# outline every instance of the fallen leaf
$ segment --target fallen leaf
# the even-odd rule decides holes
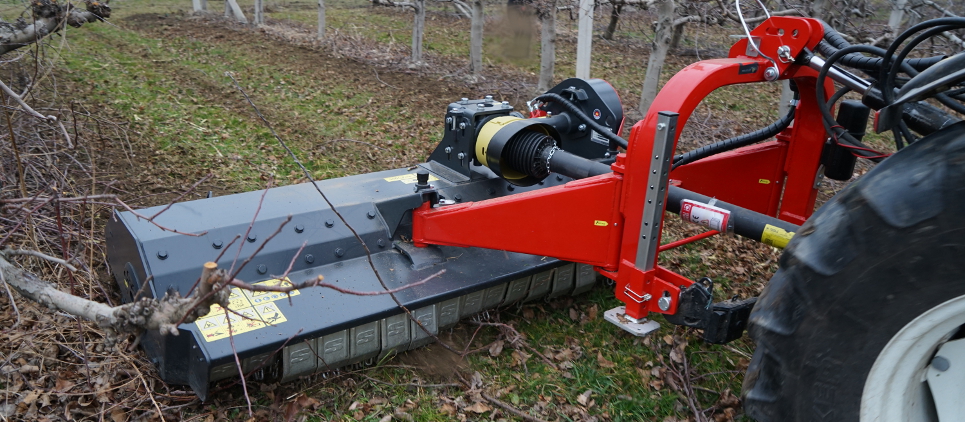
[[[127,414],[119,408],[115,407],[111,412],[110,416],[113,422],[126,422],[127,418]]]
[[[577,396],[577,402],[582,405],[585,406],[588,404],[590,396],[592,395],[593,391],[591,390],[586,390],[585,392]]]
[[[449,403],[444,403],[439,409],[441,412],[449,416],[453,416],[456,414],[457,408],[453,405]]]
[[[535,317],[535,313],[533,309],[530,307],[525,307],[522,312],[525,319],[532,319]]]
[[[613,362],[608,360],[603,356],[601,352],[598,352],[597,361],[600,366],[604,368],[612,368],[616,366],[617,365]]]
[[[578,311],[574,308],[571,307],[569,310],[569,315],[570,319],[574,321],[578,321],[579,319],[579,315]]]
[[[594,304],[592,306],[588,308],[587,313],[587,317],[589,321],[593,321],[597,319],[598,317],[599,308],[598,305]]]
[[[504,341],[502,340],[497,340],[491,344],[489,349],[489,353],[491,356],[496,357],[500,355],[503,349],[504,345]]]
[[[481,402],[477,402],[472,405],[465,408],[465,410],[471,412],[479,414],[485,413],[490,411],[493,409],[488,405]]]
[[[26,396],[23,398],[22,402],[27,405],[29,405],[33,403],[39,398],[40,394],[41,393],[37,390],[33,390],[29,392],[28,392]]]

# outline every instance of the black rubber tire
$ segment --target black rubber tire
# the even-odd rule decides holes
[[[763,292],[750,317],[749,333],[758,345],[744,379],[742,398],[746,414],[762,422],[825,421],[858,421],[861,397],[867,376],[881,350],[901,328],[923,312],[965,293],[965,124],[957,124],[918,141],[883,162],[820,208],[801,228],[781,257],[780,268]]]

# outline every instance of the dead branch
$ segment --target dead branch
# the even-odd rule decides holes
[[[29,24],[22,18],[12,23],[0,22],[0,55],[36,42],[53,33],[61,31],[67,25],[78,28],[84,24],[103,20],[110,17],[111,9],[107,2],[102,2],[95,0],[85,0],[86,10],[77,9],[71,2],[60,3],[52,1],[31,1],[31,11],[35,21]]]

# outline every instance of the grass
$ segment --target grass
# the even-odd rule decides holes
[[[186,3],[133,0],[114,3],[116,25],[92,24],[68,34],[70,50],[59,51],[68,82],[83,103],[101,108],[117,120],[129,123],[147,173],[159,175],[175,186],[211,171],[227,192],[262,188],[269,177],[283,184],[300,180],[297,169],[223,73],[230,70],[317,179],[416,163],[439,140],[438,109],[416,109],[384,86],[361,84],[351,76],[352,69],[326,69],[324,64],[293,59],[309,54],[263,36],[253,44],[234,42],[230,31],[222,38],[198,38],[198,34],[177,32],[178,11],[188,7]],[[484,329],[470,346],[481,350],[452,365],[468,377],[477,372],[484,388],[516,407],[563,420],[579,420],[591,415],[612,421],[675,420],[690,414],[680,373],[685,359],[700,390],[691,393],[704,408],[738,392],[750,345],[741,341],[726,347],[702,344],[694,332],[666,325],[647,339],[634,338],[603,321],[602,312],[618,305],[610,289],[602,287],[581,298],[539,302],[493,313],[497,320],[515,327],[533,349],[505,344],[501,353],[490,352],[490,343],[508,338],[492,327]],[[423,365],[399,363],[444,352],[437,346],[329,380],[303,381],[252,394],[257,409],[271,408],[275,398],[303,393],[320,401],[308,420],[377,420],[401,408],[417,421],[453,420],[453,408],[473,419],[487,418],[490,412],[473,413],[458,406],[478,399],[461,387],[413,388],[410,384],[453,383],[452,373],[432,374]],[[735,239],[724,239],[721,244],[730,249],[709,257],[707,248],[688,246],[667,256],[667,262],[689,277],[714,276],[722,294],[759,287],[773,265],[739,278],[727,276],[733,255],[771,253]],[[599,43],[593,61],[593,75],[609,80],[631,106],[635,101],[644,73],[646,32],[634,26],[619,33],[623,43]],[[375,42],[408,45],[411,14],[394,10],[364,8],[345,1],[329,2],[329,30],[348,32]],[[774,84],[763,90],[737,86],[713,94],[701,105],[704,115],[728,115],[730,125],[755,128],[776,118]],[[427,23],[426,51],[455,60],[465,55],[468,20],[450,20],[437,8]],[[284,2],[270,5],[269,18],[315,25],[313,3]],[[570,76],[573,67],[575,23],[562,18],[557,80]],[[197,414],[224,408],[231,419],[247,419],[238,388],[231,390],[209,407],[198,407]],[[370,160],[361,149],[333,150],[331,142],[340,139],[364,140],[388,151]],[[533,63],[512,64],[498,57],[487,57],[487,63],[523,76],[536,71]],[[169,14],[165,22],[126,21],[139,13]],[[664,79],[685,64],[688,58],[668,63]],[[459,329],[470,333],[477,327],[465,323]],[[499,20],[499,10],[492,8],[492,20]],[[454,98],[437,98],[441,107]],[[491,36],[486,43],[498,44],[500,38]]]

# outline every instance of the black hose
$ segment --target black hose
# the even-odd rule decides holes
[[[556,93],[545,93],[534,98],[534,101],[540,101],[549,100],[558,103],[575,115],[592,129],[608,140],[626,149],[628,148],[628,142],[605,127],[597,123],[589,116],[588,116],[580,109],[566,98]]]
[[[847,130],[838,125],[836,121],[830,112],[824,90],[822,89],[815,89],[818,108],[822,115],[826,132],[833,135],[836,141],[847,146],[853,147],[852,152],[876,162],[881,160],[876,153],[849,134]],[[843,48],[828,57],[824,65],[818,74],[816,86],[820,87],[824,86],[828,71],[840,58],[848,54],[863,52],[874,54],[878,53],[875,47],[862,45],[855,45]]]
[[[832,26],[822,21],[821,22],[824,27],[824,40],[817,45],[816,51],[825,57],[828,57],[841,49],[852,45],[846,40]],[[867,73],[872,74],[880,72],[883,59],[876,57],[869,57],[854,53],[842,57],[839,61],[842,65],[861,70]],[[933,57],[909,59],[904,61],[910,66],[917,71],[921,71],[935,64],[945,58],[945,56],[933,56]]]
[[[695,149],[686,153],[674,156],[672,169],[688,164],[701,159],[766,140],[776,135],[787,128],[794,119],[796,107],[791,107],[787,114],[779,120],[764,128]],[[795,93],[795,99],[797,99],[797,93]]]

